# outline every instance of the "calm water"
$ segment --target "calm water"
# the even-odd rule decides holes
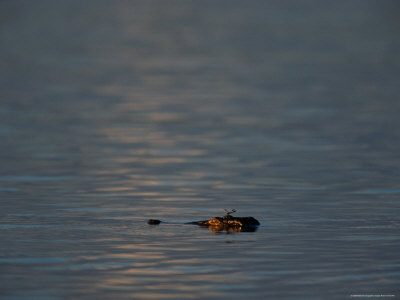
[[[400,42],[399,1],[388,1],[33,1],[0,1],[0,208],[0,299],[7,299],[298,299],[350,299],[352,294],[400,296],[399,212],[400,202],[400,105],[399,98]],[[224,208],[236,208],[238,216],[255,216],[262,224],[257,231],[236,233],[216,232],[180,223],[222,215]],[[152,227],[145,223],[149,217],[171,222]]]

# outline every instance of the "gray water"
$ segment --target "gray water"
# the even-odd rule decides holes
[[[400,6],[398,1],[88,1],[0,1],[0,299],[353,299],[357,295],[392,299],[400,296],[399,212],[400,202],[400,107],[399,96],[400,38]],[[220,232],[182,223],[223,215],[225,209],[237,209],[236,216],[253,216],[262,223],[256,232]],[[146,225],[150,217],[168,222],[157,226]]]

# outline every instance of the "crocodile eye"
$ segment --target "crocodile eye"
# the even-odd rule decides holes
[[[161,223],[161,221],[156,219],[150,219],[146,222],[150,225],[157,225]]]

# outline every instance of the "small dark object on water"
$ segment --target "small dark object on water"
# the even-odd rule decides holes
[[[225,231],[223,230],[230,231],[230,230],[237,231],[255,231],[260,224],[258,220],[253,217],[234,217],[230,215],[237,211],[235,210],[229,211],[225,210],[227,214],[222,217],[214,217],[209,220],[197,221],[186,223],[187,224],[192,224],[207,227],[213,231]],[[161,220],[151,219],[147,223],[151,225],[157,225],[161,223]]]
[[[158,225],[162,222],[160,220],[154,219],[150,219],[146,222],[150,225]]]

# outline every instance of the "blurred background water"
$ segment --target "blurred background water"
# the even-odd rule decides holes
[[[399,83],[400,51],[399,1],[179,1],[77,1],[35,1],[0,1],[0,295],[1,299],[240,299],[247,297],[269,299],[345,299],[357,294],[382,294],[399,296],[400,270],[399,239],[400,153]],[[263,225],[254,233],[214,232],[180,223],[222,215],[224,208],[236,208],[238,216],[255,216]],[[154,227],[146,224],[148,217],[171,222]]]

